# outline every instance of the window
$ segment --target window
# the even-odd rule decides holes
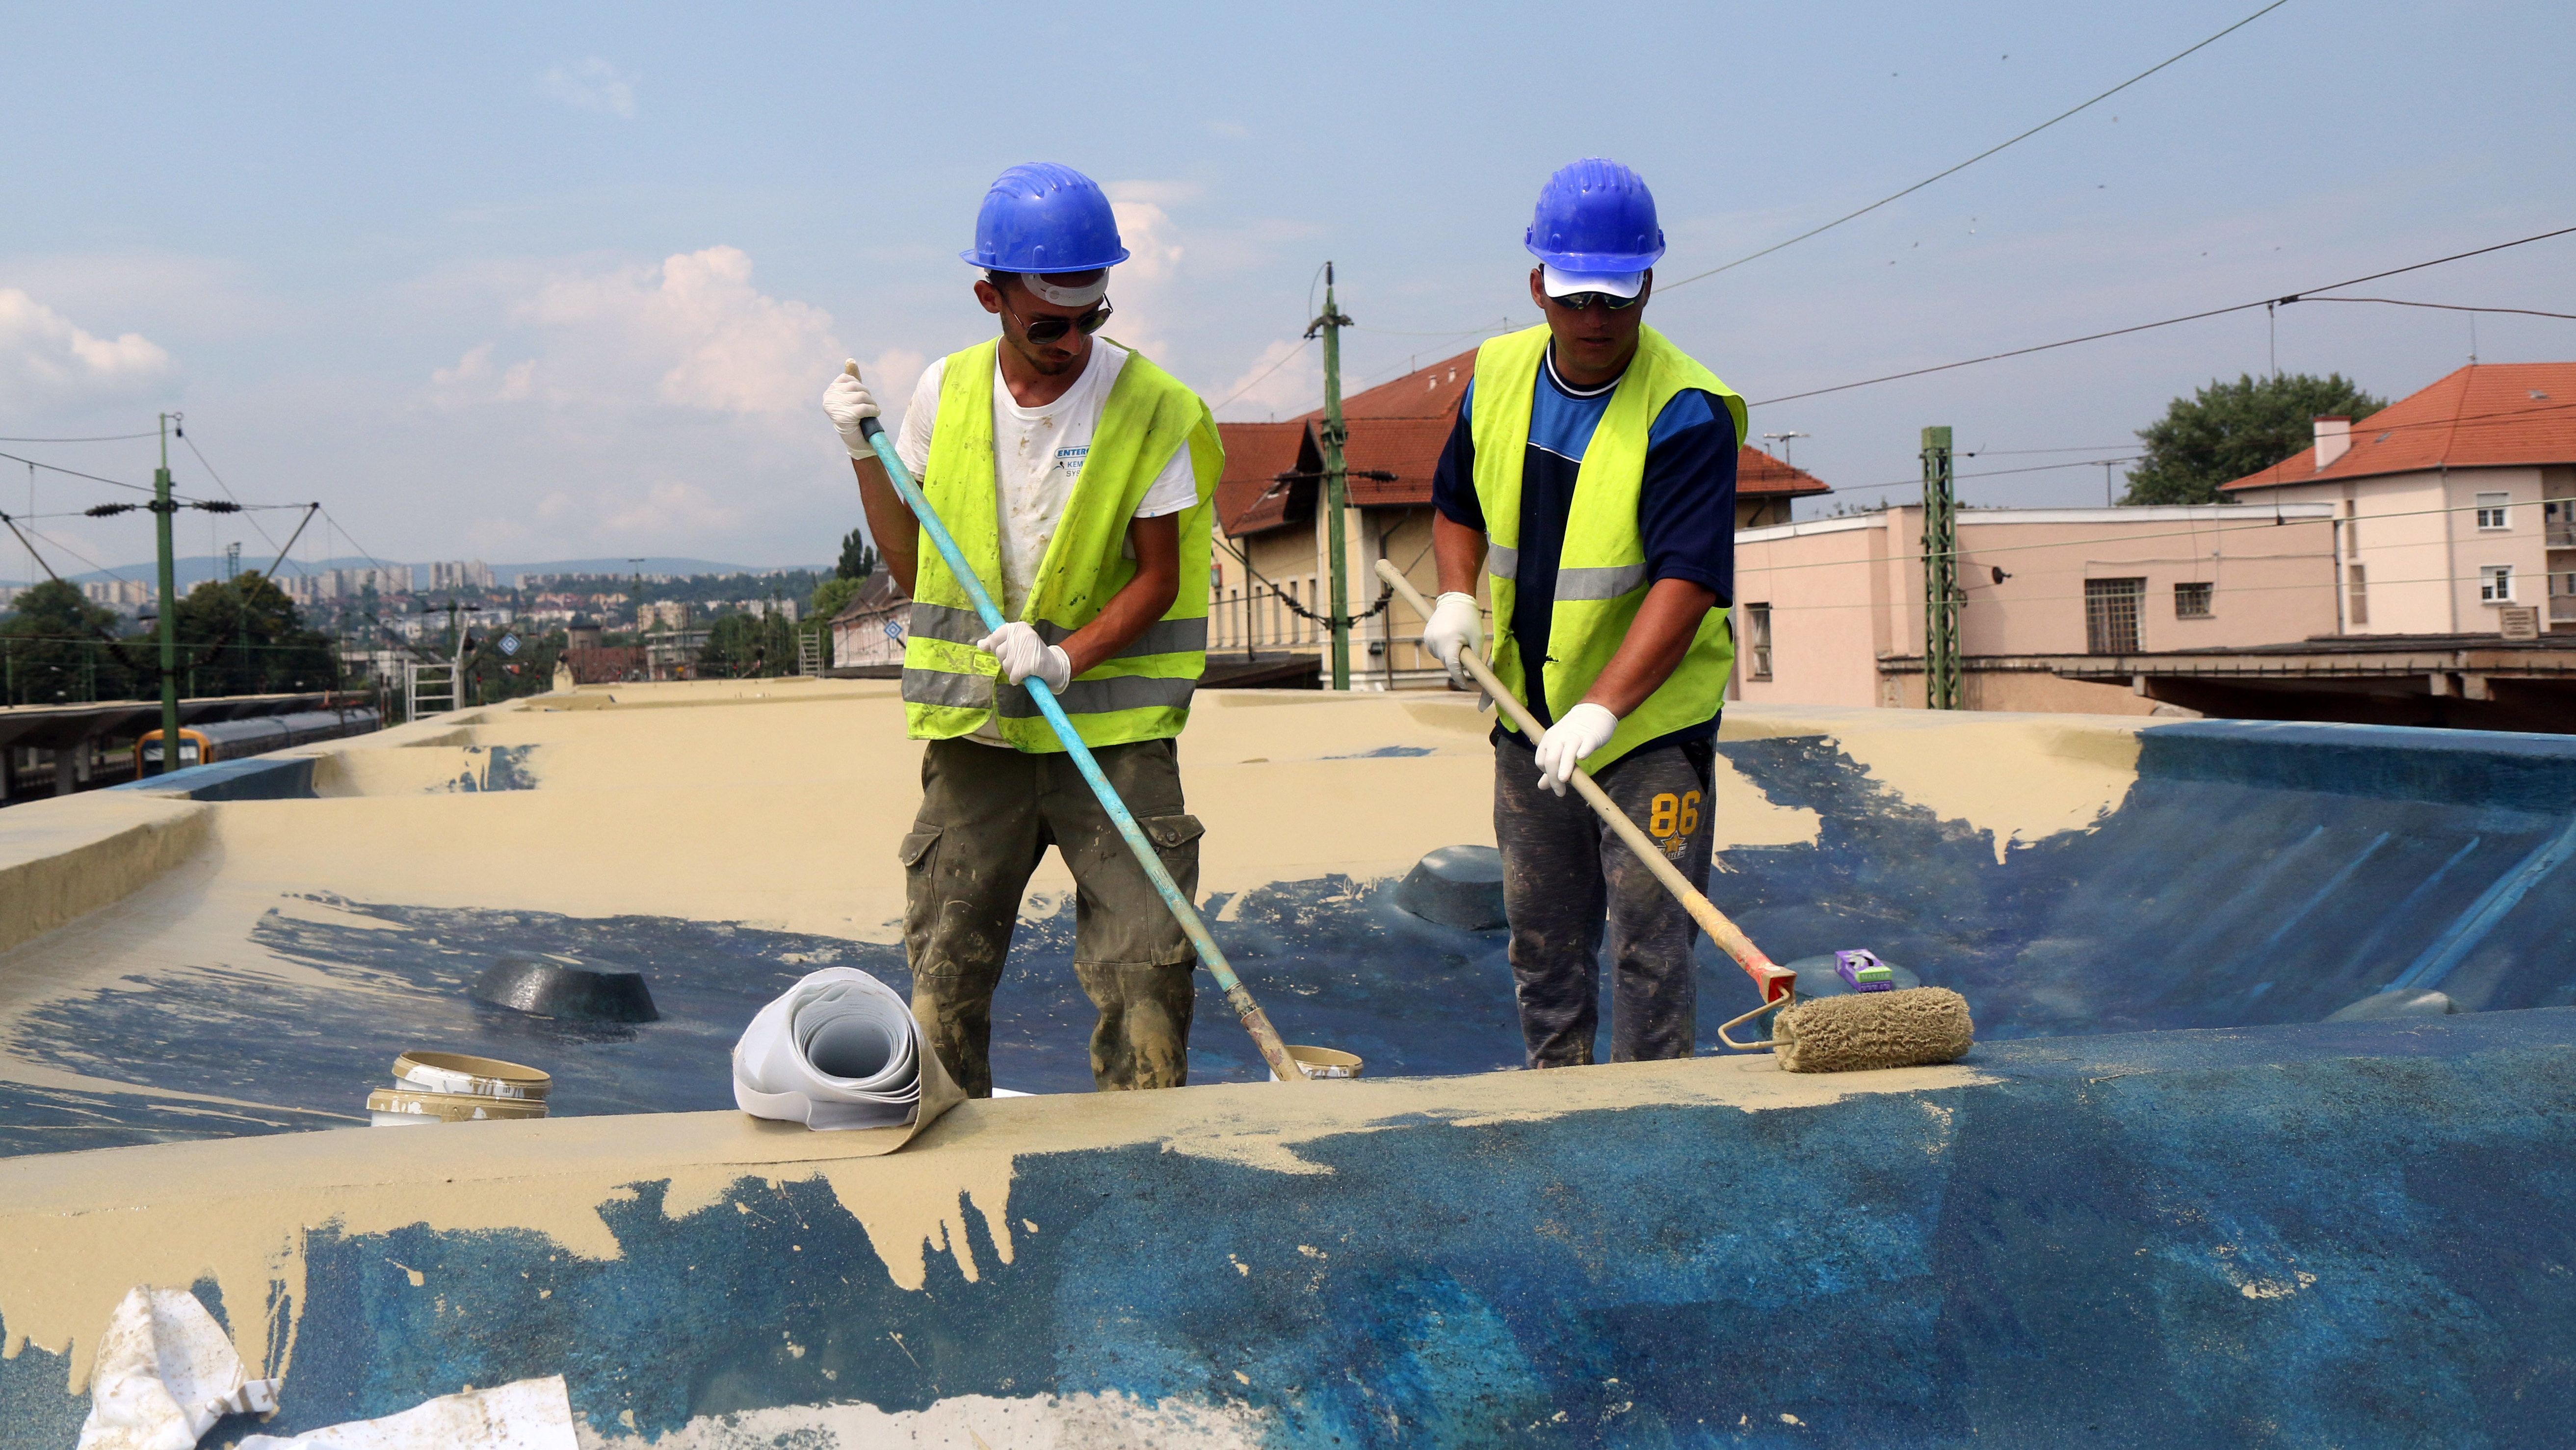
[[[2177,582],[2174,587],[2174,600],[2175,614],[2178,619],[2204,619],[2212,617],[2213,584],[2205,581],[2197,582]]]
[[[2353,563],[2347,569],[2347,615],[2349,626],[2359,626],[2369,624],[2369,615],[2365,566]]]
[[[1767,603],[1745,605],[1748,641],[1748,679],[1766,681],[1773,679],[1771,608]]]
[[[2508,604],[2513,602],[2513,565],[2488,565],[2480,567],[2479,576],[2481,602],[2491,604]]]
[[[2475,511],[2476,527],[2482,530],[2502,530],[2508,528],[2510,495],[2504,492],[2482,492],[2477,494]]]
[[[2085,590],[2087,653],[2119,655],[2137,653],[2140,647],[2140,615],[2145,583],[2143,578],[2086,580]]]

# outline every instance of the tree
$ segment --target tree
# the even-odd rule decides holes
[[[865,579],[837,575],[819,584],[812,593],[806,613],[809,619],[828,621],[836,616],[865,585]]]
[[[2258,379],[2246,374],[2233,384],[2217,379],[2190,398],[2174,398],[2164,417],[2136,434],[2145,445],[2145,458],[2129,472],[2124,504],[2181,504],[2222,502],[2218,486],[2282,462],[2313,442],[2313,419],[2319,415],[2340,415],[2359,419],[2386,407],[2388,401],[2363,392],[2359,385],[2336,373],[2323,377],[2295,373]]]
[[[276,584],[257,572],[246,572],[228,581],[207,580],[177,602],[177,622],[184,690],[192,695],[209,696],[317,691],[331,688],[337,680],[337,661],[329,639],[305,626],[295,605]]]
[[[569,644],[567,631],[559,628],[541,633],[522,622],[482,633],[467,668],[467,698],[481,704],[547,692],[551,689],[554,670]],[[516,633],[522,644],[515,655],[503,655],[498,644],[504,636]]]
[[[796,657],[792,628],[782,614],[733,612],[718,617],[709,625],[707,641],[699,656],[700,673],[707,678],[730,678],[788,674]]]
[[[838,578],[864,580],[878,568],[879,556],[865,537],[863,529],[853,528],[843,540],[835,573]]]
[[[0,656],[5,656],[6,704],[51,704],[90,700],[136,698],[136,679],[119,658],[117,649],[101,641],[100,635],[115,635],[119,617],[85,598],[74,585],[50,579],[20,594],[13,614],[0,625]]]

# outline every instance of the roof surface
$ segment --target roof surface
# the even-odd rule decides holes
[[[1351,479],[1350,502],[1360,507],[1418,507],[1430,503],[1432,476],[1473,371],[1474,348],[1346,397],[1343,411],[1349,434],[1345,465],[1352,470],[1396,473],[1395,480]],[[1218,514],[1229,536],[1245,536],[1312,519],[1314,479],[1300,479],[1279,487],[1278,473],[1321,469],[1320,448],[1312,434],[1324,419],[1320,408],[1287,421],[1219,424],[1228,456],[1218,496]],[[1738,496],[1797,497],[1830,492],[1825,482],[1752,447],[1739,445]]]
[[[2272,467],[2222,485],[2222,491],[2258,489],[2289,484],[2361,478],[2435,469],[2523,466],[2576,463],[2576,362],[2473,365],[2462,367],[2429,386],[2352,425],[2350,449],[2328,466],[2317,468],[2313,446]]]

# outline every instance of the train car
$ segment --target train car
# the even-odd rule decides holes
[[[207,723],[182,727],[179,733],[178,768],[251,756],[297,745],[367,733],[382,727],[379,713],[370,707],[341,710],[320,710]],[[156,728],[142,735],[133,746],[137,776],[159,773],[163,756],[162,731]]]

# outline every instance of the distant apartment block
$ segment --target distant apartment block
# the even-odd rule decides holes
[[[490,567],[481,561],[444,561],[427,565],[428,588],[432,590],[487,590],[493,587],[493,576]]]
[[[152,601],[156,592],[153,581],[126,579],[85,581],[80,587],[84,597],[94,603],[124,611],[133,611]]]
[[[379,596],[407,593],[413,589],[415,570],[408,564],[327,569],[299,575],[281,574],[275,579],[293,601],[301,605],[309,605],[337,599],[362,597],[371,587]]]
[[[638,603],[636,630],[648,631],[658,626],[674,630],[682,630],[689,626],[692,607],[685,601],[666,600]]]

